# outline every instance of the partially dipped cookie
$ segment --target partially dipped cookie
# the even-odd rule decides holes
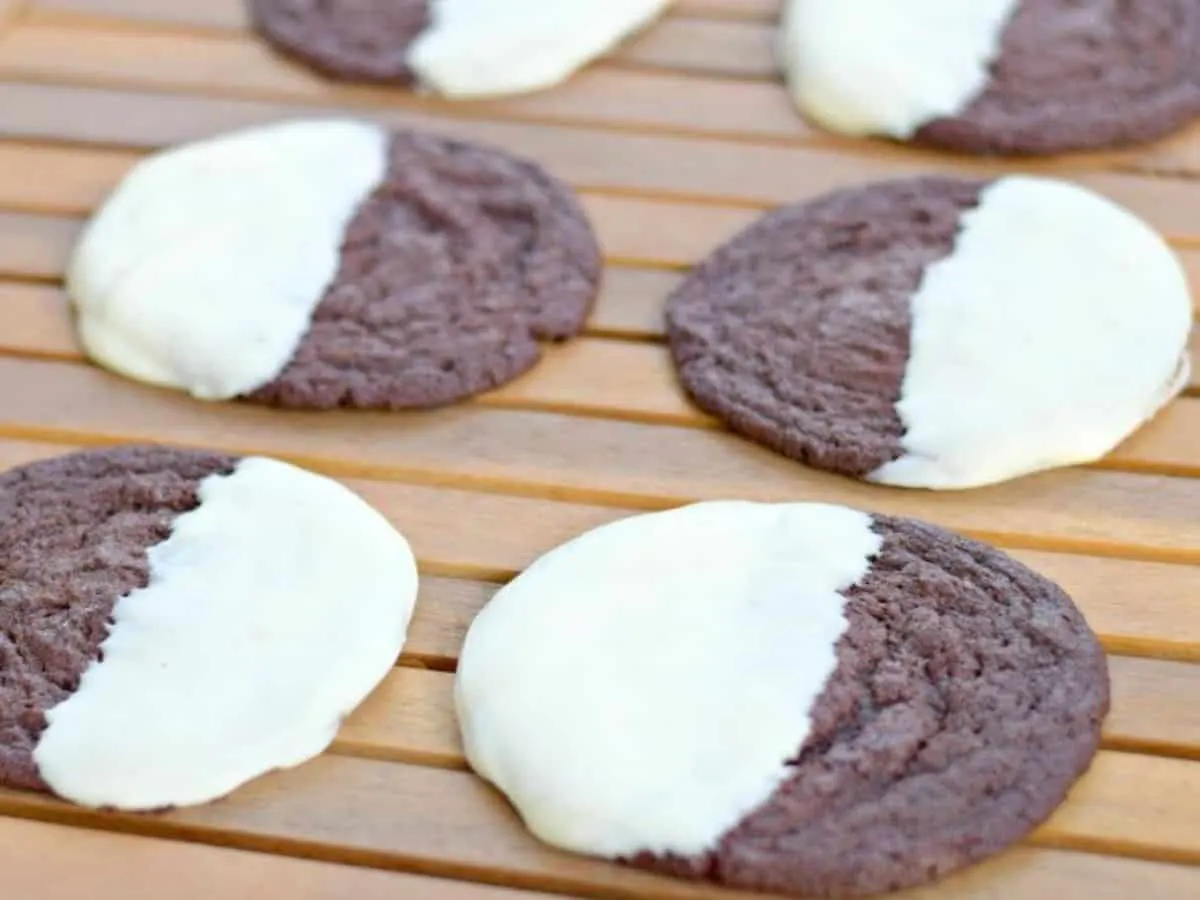
[[[354,120],[322,119],[286,122],[234,132],[163,151],[134,166],[89,222],[69,261],[67,287],[84,349],[95,362],[129,377],[212,400],[239,398],[284,407],[401,409],[439,406],[495,388],[529,370],[540,357],[540,342],[567,339],[581,330],[597,292],[601,263],[595,236],[572,190],[536,165],[495,149]]]
[[[33,463],[0,476],[0,786],[47,791],[84,806],[149,811],[210,801],[271,770],[299,765],[327,748],[344,717],[368,695],[394,664],[405,639],[418,585],[415,563],[405,538],[358,496],[330,479],[263,456],[239,458],[192,450],[131,446],[78,453]]]
[[[541,557],[493,598],[469,627],[456,676],[456,703],[469,764],[507,796],[533,834],[555,846],[688,878],[807,897],[855,897],[925,883],[1004,850],[1045,820],[1092,761],[1110,698],[1105,655],[1078,610],[1060,588],[991,547],[919,522],[822,504],[762,504],[721,500],[628,518],[584,534]]]
[[[564,0],[534,5],[504,0],[247,0],[254,29],[281,52],[330,77],[344,80],[413,86],[451,98],[474,98],[531,92],[560,84],[577,71],[653,21],[669,6],[671,0]]]
[[[1190,296],[1184,270],[1164,240],[1131,213],[1087,189],[1057,180],[1014,175],[986,181],[933,176],[882,182],[842,190],[770,212],[705,258],[667,299],[667,328],[672,356],[683,387],[698,405],[757,443],[815,467],[889,485],[946,489],[987,485],[1043,469],[1093,461],[1105,455],[1181,391],[1189,375]]]
[[[786,0],[778,37],[778,49],[793,99],[802,113],[826,129],[852,135],[876,135],[969,153],[1047,154],[1128,145],[1163,137],[1200,117],[1200,6],[1192,0],[971,0],[914,0],[904,3],[876,0]]]

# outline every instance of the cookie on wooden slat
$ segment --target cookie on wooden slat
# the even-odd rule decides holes
[[[332,480],[265,457],[239,458],[192,450],[132,446],[77,453],[21,466],[0,477],[0,786],[46,791],[83,806],[145,811],[208,802],[269,771],[299,765],[327,748],[344,717],[361,702],[393,666],[404,642],[417,591],[417,570],[407,540],[359,497]]]
[[[558,0],[541,4],[515,3],[510,0],[248,0],[251,24],[278,51],[311,67],[326,76],[340,80],[412,86],[450,98],[465,99],[524,93],[545,89],[565,81],[579,69],[651,23],[670,5],[670,0]]]
[[[1184,268],[1162,238],[1128,211],[1082,187],[1052,179],[1013,175],[985,181],[932,175],[847,188],[766,214],[698,264],[667,300],[667,328],[672,356],[683,387],[698,405],[754,441],[812,466],[883,484],[941,489],[970,488],[1041,470],[1098,460],[1157,413],[1187,384],[1192,306]]]
[[[125,376],[213,400],[240,398],[271,405],[315,409],[338,407],[393,409],[441,406],[500,386],[532,368],[540,356],[540,341],[565,340],[581,331],[598,289],[601,261],[596,238],[572,190],[537,165],[492,148],[350,120],[299,120],[247,129],[163,151],[135,165],[89,222],[68,263],[67,286],[83,348],[94,361]]]
[[[1002,851],[1030,832],[1055,809],[1092,760],[1110,700],[1105,654],[1077,608],[1059,587],[994,548],[924,523],[822,504],[765,504],[719,500],[628,518],[586,533],[543,556],[490,600],[468,629],[456,678],[456,703],[469,765],[507,796],[532,832],[550,845],[685,877],[807,897],[856,897],[925,883]]]
[[[875,135],[968,153],[1047,154],[1117,147],[1158,139],[1200,117],[1200,6],[1192,0],[974,0],[966,4],[955,0],[786,0],[778,38],[779,53],[794,101],[804,114],[828,130],[856,136]]]

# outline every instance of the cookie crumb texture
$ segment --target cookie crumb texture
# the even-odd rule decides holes
[[[999,55],[993,62],[985,88],[961,113],[929,122],[916,132],[915,142],[962,152],[1020,154],[1049,154],[1138,144],[1164,137],[1200,117],[1200,5],[1193,0],[1092,0],[1022,0],[1003,32]]]
[[[838,667],[811,711],[812,731],[789,766],[792,774],[770,799],[725,835],[711,852],[689,857],[643,854],[629,860],[638,866],[743,888],[831,898],[864,896],[929,882],[1005,849],[1030,832],[1058,806],[1097,751],[1101,723],[1109,708],[1109,683],[1104,653],[1076,607],[1057,586],[990,547],[911,520],[875,516],[875,526],[884,543],[865,579],[846,592],[849,627],[837,645]]]
[[[338,271],[316,308],[308,330],[285,368],[271,381],[246,395],[252,400],[276,406],[325,409],[334,407],[399,408],[439,406],[494,388],[528,371],[541,356],[539,341],[565,340],[581,331],[598,289],[602,259],[592,230],[571,189],[535,165],[491,149],[426,135],[399,133],[391,136],[385,180],[364,200],[345,232]]]
[[[314,68],[327,77],[352,81],[412,84],[413,74],[408,62],[408,47],[429,24],[429,0],[247,0],[251,24],[281,52]]]
[[[0,785],[17,789],[50,790],[34,764],[33,751],[47,724],[44,714],[76,691],[85,668],[100,657],[100,645],[107,637],[117,599],[148,584],[150,572],[146,549],[166,539],[176,516],[197,507],[199,483],[209,475],[233,471],[235,458],[210,453],[138,447],[67,456],[34,463],[0,475],[0,726]]]
[[[667,333],[677,372],[686,391],[701,408],[726,422],[731,428],[780,453],[819,468],[861,478],[901,456],[904,427],[896,410],[910,353],[911,300],[928,266],[952,253],[961,215],[975,206],[986,183],[933,176],[842,190],[810,202],[772,211],[702,261],[667,300]]]
[[[900,5],[886,0],[787,0],[780,25],[778,49],[793,101],[803,115],[830,131],[855,136],[875,135],[972,154],[1040,155],[1118,147],[1148,142],[1170,134],[1200,116],[1200,6],[1192,0],[976,0],[914,0]]]

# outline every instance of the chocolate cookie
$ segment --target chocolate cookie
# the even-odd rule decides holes
[[[315,120],[252,129],[167,151],[136,166],[92,220],[71,261],[67,287],[79,316],[79,337],[93,359],[133,378],[185,390],[203,399],[244,398],[274,406],[323,409],[338,407],[393,409],[440,406],[496,387],[530,370],[540,356],[540,341],[563,340],[579,332],[596,296],[602,263],[595,237],[571,189],[534,164],[493,149],[413,132],[389,132],[365,122]]]
[[[655,19],[671,0],[580,0],[541,4],[534,14],[526,4],[466,0],[268,0],[248,0],[251,26],[283,54],[335,79],[414,86],[454,99],[525,93],[564,82],[573,73]]]
[[[792,0],[785,13],[780,46],[793,96],[801,110],[825,127],[848,134],[874,134],[970,153],[1046,154],[1129,145],[1165,136],[1200,116],[1200,6],[1191,0],[1085,0],[988,0],[949,14],[949,4],[900,5],[880,13],[872,3],[870,33],[846,27],[856,15],[862,18],[861,0],[832,4]]]
[[[428,25],[430,18],[429,0],[271,0],[247,0],[251,25],[278,50],[332,78],[357,81],[411,84],[413,75],[408,63],[408,47]]]
[[[1182,389],[1188,372],[1186,346],[1191,324],[1189,289],[1180,263],[1163,240],[1122,208],[1072,184],[1020,175],[985,181],[929,176],[842,190],[767,214],[701,262],[667,300],[667,330],[673,359],[683,386],[697,404],[741,434],[812,466],[887,484],[940,488],[970,487],[1102,457]]]
[[[687,878],[710,880],[732,887],[819,897],[857,897],[926,883],[1001,851],[1029,833],[1061,803],[1096,751],[1110,696],[1104,654],[1080,613],[1060,588],[993,548],[923,523],[820,504],[762,504],[722,501],[634,517],[594,530],[548,553],[493,598],[468,631],[456,680],[456,697],[468,758],[475,771],[504,791],[535,835],[557,846]]]
[[[416,592],[416,572],[406,541],[359,498],[335,482],[271,459],[232,457],[200,451],[133,446],[79,453],[22,466],[0,476],[0,771],[0,786],[52,792],[83,805],[145,810],[208,801],[271,769],[296,765],[325,748],[341,720],[390,669],[402,645]]]

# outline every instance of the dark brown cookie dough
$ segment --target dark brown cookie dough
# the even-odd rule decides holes
[[[724,421],[734,430],[785,455],[817,467],[859,478],[900,456],[903,427],[895,409],[909,355],[910,302],[928,265],[951,254],[961,215],[976,205],[985,182],[926,176],[839,191],[810,202],[772,211],[703,260],[667,300],[667,332],[674,363],[685,390],[701,408]]]
[[[0,475],[0,665],[0,786],[22,789],[49,790],[35,768],[32,752],[46,725],[45,712],[67,698],[77,688],[85,668],[100,656],[116,600],[149,582],[148,548],[167,539],[173,519],[198,505],[197,486],[207,475],[232,471],[236,459],[204,452],[134,446],[79,453],[30,464]]]
[[[398,133],[392,136],[386,180],[363,202],[347,229],[341,250],[341,264],[293,358],[275,379],[248,395],[251,400],[284,407],[313,408],[349,407],[394,409],[438,406],[497,387],[530,369],[541,355],[539,341],[565,339],[580,332],[598,291],[601,269],[600,250],[583,211],[570,188],[534,164],[490,148],[420,134]]]
[[[635,865],[739,887],[817,897],[854,897],[926,883],[1011,846],[1049,816],[1092,761],[1109,704],[1109,681],[1104,653],[1075,605],[1060,588],[993,548],[916,521],[876,516],[873,526],[884,542],[865,579],[846,592],[848,628],[837,645],[838,666],[812,709],[812,731],[791,764],[793,774],[771,798],[722,838],[714,851],[695,858],[637,856]]]
[[[251,25],[277,50],[293,59],[307,64],[328,77],[352,81],[412,84],[414,77],[407,63],[407,52],[410,45],[429,22],[428,0],[247,0]]]
[[[1006,28],[986,89],[961,114],[927,123],[915,136],[916,142],[971,153],[1045,154],[1119,146],[1149,141],[1171,133],[1200,115],[1200,5],[1193,0],[1023,0]]]

